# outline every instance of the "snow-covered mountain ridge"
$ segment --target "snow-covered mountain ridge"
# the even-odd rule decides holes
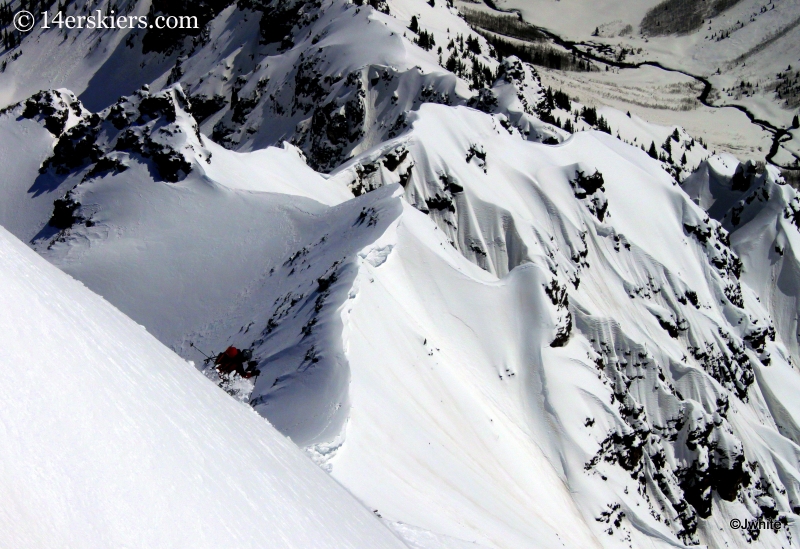
[[[101,66],[60,73],[78,86],[21,96],[0,115],[0,160],[10,170],[1,186],[0,223],[64,271],[82,281],[271,422],[413,547],[544,547],[789,546],[796,539],[800,489],[797,349],[797,195],[775,169],[714,156],[680,127],[658,127],[617,110],[593,111],[542,87],[537,69],[515,58],[495,59],[484,37],[476,33],[447,4],[408,1],[369,5],[288,3],[212,7],[204,33],[170,46],[138,35],[106,51]],[[256,378],[220,377],[197,350],[214,355],[231,345],[251,351],[260,373]],[[730,520],[778,519],[779,531],[734,530]],[[35,50],[56,32],[26,38],[32,66],[50,62]],[[110,79],[104,64],[135,66],[146,64],[126,81]],[[84,47],[101,36],[75,32],[64,49]],[[20,89],[37,81],[8,68]],[[132,88],[111,99],[116,85]]]
[[[130,545],[152,547],[260,547],[266,542],[272,547],[404,547],[401,542],[342,488],[306,460],[296,448],[269,425],[216,390],[186,362],[159,343],[143,329],[78,282],[61,273],[4,230],[0,228],[0,279],[2,286],[0,321],[4,371],[2,429],[4,474],[0,486],[5,503],[0,522],[0,544],[9,547],[102,547]]]

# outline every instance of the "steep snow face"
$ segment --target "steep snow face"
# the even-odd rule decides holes
[[[762,171],[750,163],[741,163],[730,157],[713,157],[682,185],[694,200],[708,210],[710,216],[720,221],[730,233],[731,246],[741,258],[743,266],[742,280],[753,290],[760,305],[769,311],[778,338],[789,351],[789,362],[794,365],[800,351],[798,328],[799,307],[798,300],[800,296],[795,280],[800,268],[798,264],[798,214],[800,203],[796,190],[782,183],[780,175],[772,168]],[[790,422],[784,427],[791,439],[798,442],[796,426]]]
[[[528,418],[542,418],[539,408],[532,409],[530,395],[541,390],[542,348],[547,348],[556,331],[557,310],[545,291],[551,274],[537,266],[527,263],[500,281],[464,259],[424,215],[405,204],[403,214],[382,237],[359,253],[359,270],[342,310],[344,349],[352,370],[350,417],[341,438],[332,445],[317,445],[309,450],[339,480],[389,521],[399,521],[485,547],[600,547],[599,539],[571,497],[561,465],[547,460],[548,439],[557,437],[560,427],[541,438]]]
[[[153,94],[143,90],[96,115],[88,115],[57,137],[51,156],[44,160],[38,178],[49,182],[50,212],[43,209],[27,190],[15,185],[6,191],[24,207],[26,226],[16,226],[14,211],[5,219],[20,236],[33,236],[33,246],[66,271],[84,281],[167,344],[199,358],[189,342],[208,352],[218,352],[230,344],[254,350],[263,372],[251,403],[300,444],[329,440],[340,432],[348,411],[349,370],[337,342],[341,329],[323,327],[334,308],[326,300],[338,278],[346,285],[349,262],[399,210],[399,200],[379,200],[379,193],[336,209],[327,207],[353,197],[344,186],[326,180],[305,165],[302,154],[292,145],[245,154],[229,151],[197,135],[195,123],[182,107],[180,87]],[[49,128],[55,115],[48,112],[28,113],[40,124]],[[3,118],[13,136],[13,121],[26,107],[20,104]],[[243,383],[225,387],[247,399],[254,387]],[[168,181],[161,175],[165,171],[181,181]],[[208,374],[220,381],[209,367]]]
[[[774,320],[741,278],[741,261],[730,248],[727,231],[693,203],[655,161],[601,133],[580,133],[557,147],[526,143],[489,116],[466,110],[425,105],[412,120],[411,132],[360,158],[333,175],[360,191],[400,182],[406,201],[435,222],[437,238],[424,247],[400,229],[413,222],[404,214],[393,233],[360,254],[366,259],[345,310],[348,358],[352,372],[352,411],[345,442],[333,458],[321,456],[345,485],[388,516],[413,516],[423,526],[433,507],[449,508],[445,498],[434,503],[419,493],[412,509],[377,488],[387,481],[364,483],[361,479],[371,460],[357,453],[369,454],[358,433],[359,424],[390,422],[376,431],[393,433],[392,443],[402,440],[405,422],[396,419],[437,400],[457,427],[440,429],[466,436],[498,416],[527,431],[571,489],[578,504],[588,522],[602,525],[604,544],[645,543],[643,535],[717,546],[744,541],[742,535],[721,527],[740,514],[794,513],[798,494],[796,456],[794,411],[778,403],[799,380],[785,345],[775,340]],[[422,454],[396,461],[426,462],[425,470],[459,471],[459,466],[434,451],[437,444],[447,448],[437,423],[408,432],[409,442],[393,444],[392,453],[403,454],[420,442]],[[457,264],[450,246],[487,273],[461,268],[454,281],[431,255],[444,254]],[[488,287],[512,285],[523,273],[539,272],[510,303]],[[391,379],[372,378],[380,341],[379,363],[390,363]],[[485,461],[513,469],[511,451]],[[393,398],[375,388],[386,384],[394,391],[407,386],[408,396]],[[760,537],[767,547],[786,543],[785,533]],[[482,395],[467,405],[463,382]],[[473,540],[452,524],[446,534]],[[475,279],[471,288],[459,287],[465,272]],[[549,309],[549,318],[516,316]],[[493,448],[489,444],[463,441],[460,447]],[[538,287],[545,299],[528,304]]]
[[[205,380],[195,369],[98,296],[47,263],[4,230],[0,228],[0,341],[4,356],[3,412],[0,428],[3,449],[0,488],[5,503],[0,518],[0,544],[10,547],[262,547],[399,548],[404,546],[385,526],[260,417],[238,404]]]
[[[54,264],[83,281],[180,354],[199,361],[232,345],[251,352],[258,377],[220,376],[207,359],[199,367],[210,379],[266,417],[414,547],[669,547],[693,545],[785,547],[798,533],[795,518],[800,505],[798,375],[792,363],[796,346],[795,262],[769,263],[797,237],[795,198],[773,172],[754,178],[709,161],[685,186],[696,203],[676,183],[708,153],[677,127],[655,128],[612,108],[592,112],[543,87],[535,69],[511,56],[501,62],[445,1],[402,0],[358,5],[342,1],[213,4],[203,33],[171,44],[143,31],[104,50],[102,34],[73,34],[56,56],[93,44],[95,54],[61,73],[97,113],[89,112],[66,90],[40,93],[0,114],[1,155],[15,166],[1,186],[13,206],[0,207],[0,220]],[[62,36],[35,31],[23,44],[30,67],[54,67],[40,45]],[[730,529],[730,519],[776,518],[782,526],[778,532]],[[50,77],[48,71],[21,73],[18,59],[6,66],[20,89]],[[578,131],[612,121],[632,147],[606,133],[558,130],[568,120]],[[637,147],[651,143],[659,162]],[[141,67],[133,76],[118,67]]]
[[[60,178],[53,189],[68,189],[69,227],[52,226],[32,242],[49,260],[85,282],[186,357],[202,360],[196,348],[213,355],[231,344],[251,351],[260,373],[254,380],[219,376],[207,362],[201,368],[210,378],[270,420],[402,536],[417,544],[477,543],[487,547],[738,545],[757,538],[764,547],[780,547],[796,534],[791,518],[800,500],[800,475],[796,469],[797,409],[787,402],[798,380],[783,339],[775,339],[773,311],[757,300],[722,224],[695,205],[656,160],[602,132],[582,132],[553,145],[535,143],[504,113],[487,114],[470,108],[427,104],[408,115],[408,131],[363,153],[325,178],[308,168],[295,147],[234,154],[200,137],[177,87],[154,94],[144,90],[97,115],[81,112],[71,129],[51,138],[52,156],[82,131],[97,131],[96,147],[73,166],[44,160],[42,176]],[[132,143],[159,143],[158,151],[174,151],[188,166],[175,183],[165,179],[144,145],[129,148],[119,137],[133,134]],[[726,523],[753,517],[787,517],[781,532],[732,531]],[[166,106],[152,117],[141,114],[150,96]],[[99,170],[103,158],[112,155],[122,167]],[[43,127],[53,126],[46,111],[32,116]],[[117,129],[114,112],[125,113]],[[17,182],[8,191],[27,192]]]

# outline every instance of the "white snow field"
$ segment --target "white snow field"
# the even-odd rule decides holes
[[[659,145],[674,127],[681,127],[691,136],[703,138],[709,150],[719,154],[726,153],[745,159],[762,159],[770,149],[773,135],[749,121],[744,113],[730,108],[719,109],[702,106],[697,100],[703,85],[688,77],[650,67],[637,69],[624,69],[617,72],[575,72],[548,70],[540,71],[543,85],[569,92],[576,102],[597,107],[599,112],[607,118],[617,134],[626,141],[640,143],[644,140],[647,147],[653,139]],[[624,118],[628,111],[635,117],[632,123]]]
[[[205,548],[235,547],[328,548],[399,548],[405,546],[383,524],[258,415],[233,400],[139,326],[75,280],[56,269],[0,227],[0,347],[3,351],[2,412],[0,416],[0,495],[0,546],[12,548],[92,547]]]
[[[501,60],[445,0],[204,3],[213,13],[202,33],[144,53],[148,32],[34,32],[5,55],[0,91],[10,104],[0,114],[0,223],[53,265],[79,280],[203,373],[158,346],[188,381],[160,373],[130,388],[136,369],[120,357],[91,379],[113,397],[97,403],[157,403],[161,412],[153,418],[137,408],[140,429],[215,428],[231,434],[202,449],[212,457],[193,460],[193,478],[210,469],[208,480],[192,487],[222,498],[215,486],[237,487],[240,525],[282,516],[248,510],[277,500],[254,479],[272,478],[250,449],[270,447],[277,435],[248,405],[318,464],[305,478],[325,480],[324,471],[356,498],[300,512],[285,503],[286,521],[346,515],[363,525],[337,522],[354,547],[377,547],[370,535],[424,549],[792,547],[800,533],[800,390],[798,317],[800,313],[800,197],[775,168],[712,153],[686,123],[664,116],[659,126],[624,110],[624,101],[587,112],[602,90],[577,101],[569,87],[590,81],[564,78],[565,94],[553,94],[536,68],[511,55]],[[85,393],[59,383],[59,369],[39,383],[11,383],[9,400],[29,411],[24,395],[55,391],[45,407]],[[207,358],[231,345],[251,352],[258,376],[220,375]],[[221,523],[192,491],[185,494],[201,511],[173,522],[200,535]],[[131,471],[159,471],[151,458],[88,479],[114,492]],[[147,358],[136,342],[153,339],[132,323],[134,335],[116,334],[112,343]],[[158,450],[191,453],[190,439],[164,434]],[[272,546],[266,533],[223,523],[249,542]],[[733,520],[778,520],[779,529],[731,528]],[[14,275],[15,283],[50,289],[49,275]],[[304,499],[303,482],[285,475],[274,483]],[[70,357],[42,336],[40,353],[60,362]],[[764,146],[761,134],[738,139],[727,151]],[[14,329],[34,329],[42,316],[26,310],[16,316],[33,320]],[[179,498],[182,471],[162,482]],[[146,4],[122,2],[119,8],[146,13]],[[286,546],[326,546],[287,537]],[[82,435],[85,422],[58,433]],[[719,124],[711,114],[696,125]],[[648,100],[648,88],[630,94]],[[318,529],[289,528],[310,536]],[[57,64],[76,53],[74,65]]]
[[[157,94],[140,93],[122,101],[130,125],[118,130],[103,122],[94,142],[112,168],[98,173],[98,159],[58,174],[69,161],[58,154],[70,132],[60,136],[41,178],[51,196],[65,192],[75,206],[70,227],[58,230],[41,217],[32,245],[53,263],[80,279],[180,352],[201,364],[202,356],[188,344],[213,354],[232,344],[252,351],[261,373],[253,382],[221,383],[231,394],[253,406],[393,529],[417,546],[550,547],[655,547],[685,544],[782,546],[795,534],[794,508],[800,497],[798,410],[783,401],[800,386],[790,350],[798,345],[790,320],[794,293],[787,290],[763,307],[772,284],[750,269],[741,274],[723,228],[687,196],[658,161],[602,132],[580,132],[558,145],[532,143],[502,124],[506,115],[489,115],[469,108],[424,104],[408,116],[408,130],[322,177],[304,165],[294,147],[234,154],[197,137],[193,119],[181,106],[180,88]],[[786,516],[786,529],[755,537],[723,526],[733,518],[761,516]],[[166,150],[181,155],[183,179],[170,183]],[[708,171],[695,174],[700,187],[719,180],[730,188],[736,162],[713,181]],[[777,184],[770,170],[757,179],[793,200],[794,190]],[[139,137],[132,149],[150,151],[148,158],[118,145],[132,131]],[[0,118],[0,128],[15,128],[22,105]],[[153,121],[137,121],[153,101],[162,106]],[[776,238],[765,233],[755,253],[771,248]],[[31,120],[46,126],[53,117],[43,112]],[[5,192],[17,194],[26,187],[9,182]],[[40,215],[34,198],[27,220]],[[796,268],[794,256],[785,256],[786,269]],[[762,192],[749,174],[750,193]],[[88,131],[91,116],[74,130]],[[31,235],[25,223],[15,230]]]

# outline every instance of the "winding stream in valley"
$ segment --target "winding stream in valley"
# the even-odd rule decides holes
[[[632,63],[610,59],[583,49],[594,46],[583,42],[576,42],[565,39],[547,29],[532,25],[527,23],[556,44],[572,52],[576,55],[584,59],[623,69],[636,69],[646,66],[654,67],[664,71],[682,74],[703,84],[703,89],[697,99],[704,106],[717,109],[730,108],[738,110],[747,116],[751,123],[756,125],[773,135],[771,147],[765,158],[766,162],[785,170],[800,171],[800,166],[784,166],[777,163],[773,160],[781,144],[792,140],[791,127],[780,128],[766,120],[760,119],[756,116],[745,106],[733,104],[717,105],[710,102],[709,97],[713,89],[712,83],[705,77],[696,75],[684,70],[665,66],[657,61],[645,61]],[[493,0],[484,0],[485,4],[491,9],[498,12],[507,14],[511,13],[523,20],[521,13],[517,10],[505,10],[498,7]]]

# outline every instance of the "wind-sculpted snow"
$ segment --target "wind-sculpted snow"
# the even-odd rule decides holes
[[[446,1],[335,2],[204,3],[208,23],[200,34],[169,42],[151,34],[144,58],[139,33],[95,55],[91,82],[74,77],[91,110],[66,90],[39,92],[0,113],[0,156],[11,168],[1,184],[0,221],[50,261],[86,284],[184,357],[195,361],[206,377],[269,420],[413,547],[744,547],[785,547],[795,542],[800,501],[800,410],[797,406],[797,261],[792,250],[800,228],[800,198],[770,169],[714,156],[679,127],[657,127],[618,111],[579,105],[562,90],[543,89],[538,71],[515,57],[499,57]],[[230,345],[251,352],[258,376],[219,375],[210,359]],[[127,81],[109,73],[111,66],[140,66]],[[779,530],[752,527],[754,519],[775,519]],[[81,48],[97,38],[79,35],[64,48]],[[46,62],[25,39],[32,66]],[[731,520],[748,521],[745,529],[732,529]],[[634,147],[614,132],[635,136]]]
[[[565,352],[583,347],[583,367],[595,369],[608,396],[592,390],[594,400],[613,404],[582,419],[594,432],[596,416],[611,413],[615,417],[584,464],[585,472],[608,479],[607,464],[614,464],[635,480],[640,506],[609,501],[612,534],[623,523],[617,514],[659,525],[687,543],[703,541],[703,519],[736,511],[725,507],[726,500],[746,505],[756,515],[792,512],[795,498],[781,480],[784,465],[748,456],[762,452],[770,443],[744,447],[741,432],[726,420],[731,398],[755,420],[763,412],[760,388],[753,389],[757,373],[767,368],[792,370],[785,347],[776,343],[772,319],[740,279],[743,264],[730,248],[728,232],[690,201],[663,171],[643,153],[600,134],[578,134],[560,146],[533,145],[514,137],[494,119],[473,112],[426,106],[412,122],[410,132],[344,169],[337,177],[352,174],[354,188],[366,190],[395,182],[403,184],[407,201],[429,216],[460,254],[487,271],[500,276],[525,263],[538,264],[554,278],[545,286],[553,304],[567,313],[554,319],[556,325],[576,331]],[[562,347],[568,334],[558,333],[548,343]],[[493,225],[499,220],[510,230],[498,232]],[[778,430],[794,429],[794,419]],[[630,535],[623,526],[619,534],[623,539]]]
[[[780,350],[782,360],[795,367],[798,350],[798,290],[795,281],[798,271],[798,261],[795,252],[800,228],[797,215],[799,201],[796,190],[780,183],[780,176],[771,169],[760,171],[750,163],[742,164],[730,157],[714,157],[683,185],[692,198],[703,206],[731,232],[731,244],[741,258],[743,267],[742,279],[755,293],[755,306],[766,309],[775,323],[754,328],[747,336],[760,349],[772,337],[786,345],[786,350]],[[796,420],[786,410],[787,404],[777,395],[785,395],[784,391],[794,386],[783,374],[772,370],[765,370],[761,378],[765,384],[764,395],[773,414],[783,419],[779,422],[780,432],[795,442],[800,441]]]
[[[794,445],[798,434],[796,410],[785,399],[796,380],[782,331],[746,280],[750,268],[730,246],[737,238],[687,197],[657,160],[601,132],[582,132],[555,146],[533,143],[502,114],[487,114],[464,107],[425,104],[409,115],[406,131],[358,157],[324,179],[305,166],[296,148],[233,154],[198,135],[179,88],[154,95],[142,91],[95,116],[75,106],[76,118],[60,136],[51,135],[54,154],[41,165],[48,176],[60,178],[75,223],[34,241],[47,258],[87,283],[180,352],[201,362],[195,347],[211,354],[231,345],[251,350],[261,373],[254,381],[221,377],[205,362],[204,372],[231,394],[250,403],[385,520],[492,547],[652,544],[656,538],[681,543],[739,543],[759,531],[717,530],[732,518],[789,517],[800,500]],[[164,179],[140,146],[117,145],[125,134],[180,152],[189,167],[177,183]],[[71,165],[52,161],[62,140],[82,131],[97,131],[91,153]],[[45,130],[63,116],[43,108],[30,119]],[[760,533],[765,546],[781,546],[793,530]],[[102,158],[112,154],[128,169],[97,170]],[[795,230],[790,199],[779,210],[787,229]],[[752,224],[753,215],[741,210],[738,223]],[[39,216],[42,229],[53,216]]]
[[[296,448],[269,425],[207,382],[195,369],[98,296],[47,263],[4,230],[0,228],[0,336],[4,357],[2,440],[4,450],[0,462],[7,473],[0,483],[5,502],[0,519],[0,544],[9,547],[108,547],[113,546],[162,547],[264,547],[397,548],[405,546],[340,486],[304,458]]]

